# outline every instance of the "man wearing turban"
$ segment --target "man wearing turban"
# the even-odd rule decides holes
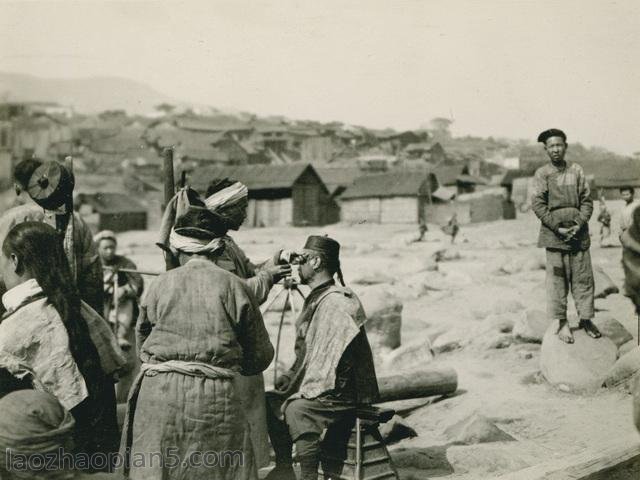
[[[273,285],[281,279],[290,274],[292,268],[286,262],[289,252],[279,251],[269,260],[259,265],[254,264],[249,260],[244,252],[227,232],[223,238],[225,249],[215,262],[218,266],[244,279],[260,304],[264,303]],[[212,181],[206,193],[205,207],[223,217],[229,230],[238,230],[246,219],[248,204],[248,189],[243,183],[224,178]],[[264,398],[264,382],[262,374],[251,377],[238,378],[238,388],[243,393],[241,397],[251,423],[254,446],[260,467],[268,465],[269,457]]]
[[[257,469],[247,420],[234,379],[240,375],[255,375],[265,370],[271,362],[274,352],[256,300],[245,283],[236,276],[217,266],[215,261],[224,251],[224,222],[219,216],[202,207],[190,206],[176,221],[169,235],[170,248],[177,253],[180,266],[160,275],[149,287],[142,301],[136,330],[141,362],[141,371],[131,390],[121,449],[125,459],[124,470],[125,478],[153,480],[195,479],[257,479]],[[160,452],[164,461],[142,465],[135,460],[149,452]],[[220,455],[237,451],[243,458],[214,462],[213,455]],[[208,455],[208,462],[199,461],[204,455]]]
[[[592,321],[594,314],[594,281],[590,253],[590,237],[588,227],[588,222],[593,212],[593,204],[590,194],[590,188],[582,167],[575,163],[570,163],[565,160],[567,146],[565,133],[557,129],[549,129],[539,134],[538,141],[542,143],[551,161],[535,171],[532,209],[541,222],[538,246],[546,249],[546,279],[547,313],[551,319],[558,321],[558,337],[566,343],[573,343],[574,339],[567,318],[567,297],[570,289],[579,317],[579,327],[585,330],[588,335],[594,338],[601,337],[600,333]]]

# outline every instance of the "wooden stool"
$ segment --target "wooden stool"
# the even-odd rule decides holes
[[[327,432],[322,442],[322,450],[319,473],[326,479],[341,480],[365,480],[400,479],[394,466],[384,442],[378,430],[379,424],[388,422],[395,414],[394,410],[377,408],[370,406],[357,407],[354,426],[353,420],[348,424],[332,426]]]

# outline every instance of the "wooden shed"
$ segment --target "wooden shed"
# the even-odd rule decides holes
[[[107,229],[116,232],[131,230],[146,230],[148,224],[147,209],[135,199],[122,193],[102,192],[98,193],[81,193],[76,196],[74,207],[82,216],[95,232]]]
[[[267,165],[212,167],[201,167],[190,172],[188,179],[191,186],[203,194],[212,180],[218,178],[228,178],[237,180],[245,184],[249,191],[249,202],[248,215],[245,223],[246,227],[295,226],[312,226],[325,225],[336,221],[335,212],[336,206],[320,176],[310,164],[290,164],[286,165]]]
[[[370,175],[357,178],[351,186],[347,188],[340,198],[342,221],[356,223],[366,222],[377,223],[417,223],[424,211],[424,206],[429,203],[433,192],[438,189],[438,181],[434,173],[426,171],[399,170],[380,174]]]
[[[504,218],[505,198],[503,189],[499,187],[495,188],[473,193],[457,195],[455,200],[447,201],[441,201],[436,198],[432,204],[425,205],[425,217],[427,222],[440,225],[446,225],[453,214],[457,214],[457,219],[460,224],[464,224],[486,222],[499,220]]]

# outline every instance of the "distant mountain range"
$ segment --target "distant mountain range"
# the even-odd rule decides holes
[[[154,106],[164,102],[174,104],[181,103],[155,90],[151,87],[143,83],[119,77],[93,77],[77,79],[57,79],[43,78],[30,75],[0,72],[0,101],[31,101],[55,102],[60,104],[73,106],[78,112],[91,113],[114,109],[125,109],[130,113],[135,114],[148,113],[154,110]]]

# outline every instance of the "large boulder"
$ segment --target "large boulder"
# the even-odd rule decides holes
[[[509,313],[517,313],[525,308],[522,303],[517,300],[513,299],[509,299],[503,300],[498,298],[493,305],[492,312],[497,315]]]
[[[634,340],[632,334],[619,322],[615,319],[609,316],[604,316],[595,319],[594,322],[603,335],[610,339],[619,347],[632,340]]]
[[[538,254],[532,254],[524,258],[518,258],[514,257],[508,259],[499,267],[495,273],[505,275],[511,275],[523,272],[527,272],[541,270],[545,270],[545,262],[543,257]]]
[[[417,437],[418,435],[414,429],[405,422],[403,418],[398,415],[394,415],[392,419],[379,427],[379,431],[386,444],[394,443],[403,439]]]
[[[365,327],[369,340],[371,344],[392,349],[399,347],[401,343],[401,339],[400,335],[403,304],[392,292],[388,285],[381,285],[361,290],[359,297],[361,301],[367,317]]]
[[[635,340],[630,340],[619,347],[618,352],[618,356],[621,357],[630,351],[636,348],[638,345]]]
[[[369,272],[355,278],[352,282],[353,284],[362,285],[375,285],[388,283],[392,283],[396,280],[391,276],[382,272]]]
[[[549,383],[563,390],[578,393],[593,393],[601,387],[609,371],[616,361],[617,355],[617,346],[607,337],[593,339],[582,330],[577,330],[573,332],[575,343],[567,344],[560,340],[557,335],[557,322],[553,322],[548,328],[543,338],[540,357],[541,372]]]
[[[413,368],[417,365],[423,365],[432,361],[434,357],[434,352],[428,337],[425,337],[404,345],[391,351],[385,355],[381,365],[383,371],[395,371]]]
[[[468,331],[461,328],[455,328],[450,330],[439,336],[433,341],[432,348],[435,353],[443,353],[462,348],[467,342]]]
[[[600,298],[604,298],[611,294],[619,293],[619,289],[605,272],[601,266],[594,266],[593,269],[595,285],[595,293],[594,297],[597,299]]]
[[[451,425],[444,430],[444,436],[451,442],[455,444],[471,445],[473,444],[493,442],[516,441],[513,437],[499,428],[490,420],[486,417],[480,414],[475,413]]]
[[[514,338],[521,342],[530,343],[541,343],[546,332],[550,325],[553,321],[548,319],[547,315],[543,311],[530,309],[523,312],[519,315],[515,321],[512,332]]]
[[[481,329],[485,331],[490,331],[504,333],[511,333],[515,325],[514,315],[510,314],[489,314],[481,323]]]
[[[447,459],[447,454],[448,446],[432,446],[423,448],[409,447],[402,447],[394,449],[389,452],[395,466],[399,472],[400,478],[405,479],[412,479],[433,478],[452,474],[454,471]]]
[[[485,479],[499,478],[507,472],[516,472],[536,464],[540,462],[540,458],[544,458],[548,451],[532,442],[524,441],[504,443],[490,443],[459,446],[455,445],[447,448],[447,458],[456,475],[465,475],[464,478]],[[432,478],[419,476],[415,478]]]
[[[604,382],[605,386],[610,387],[615,387],[627,383],[633,379],[633,377],[640,377],[640,346],[638,346],[618,359],[608,373]]]
[[[374,356],[377,366],[381,363],[382,356],[391,350],[399,347],[401,343],[401,332],[403,304],[392,292],[389,285],[378,285],[360,290],[359,296],[367,317],[365,328]]]

